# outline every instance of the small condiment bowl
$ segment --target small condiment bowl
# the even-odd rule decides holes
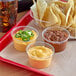
[[[45,68],[50,66],[52,59],[52,58],[54,54],[54,47],[51,45],[45,42],[39,41],[35,42],[37,43],[32,43],[28,45],[26,49],[29,60],[28,58],[29,62],[29,64],[33,67],[39,69]],[[42,57],[36,57],[30,54],[29,51],[30,53],[29,49],[33,47],[36,47],[34,46],[39,46],[43,47],[43,46],[48,48],[52,51],[52,55],[51,53],[50,56],[45,57],[41,58]],[[44,51],[45,51],[45,50],[44,49]],[[48,51],[48,50],[47,49],[47,51]],[[40,53],[40,55],[41,55],[41,54]]]
[[[13,39],[15,49],[19,51],[24,51],[25,53],[25,49],[27,45],[31,43],[35,43],[36,40],[39,34],[37,30],[35,28],[28,26],[17,26],[19,27],[15,27],[11,32],[11,35]],[[20,30],[25,30],[23,31],[27,30],[31,30],[32,31],[33,30],[36,34],[34,38],[32,40],[26,41],[21,40],[15,37],[15,34]]]
[[[53,47],[54,45],[55,51],[55,52],[59,52],[63,51],[66,47],[68,39],[69,39],[70,35],[69,31],[64,28],[55,26],[53,27],[49,27],[43,30],[42,35],[43,40],[48,43],[52,45]],[[61,41],[55,41],[49,40],[45,37],[45,33],[49,30],[60,30],[64,31],[67,35],[67,38],[65,40]],[[63,33],[62,32],[62,34],[63,34]],[[48,36],[47,35],[47,37],[48,37]]]

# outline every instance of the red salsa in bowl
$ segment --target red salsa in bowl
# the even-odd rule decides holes
[[[53,27],[49,27],[43,30],[42,35],[43,38],[45,42],[46,42],[54,46],[55,50],[55,52],[59,52],[64,50],[66,47],[66,45],[70,35],[68,31],[65,29],[61,27],[57,27],[55,26]]]

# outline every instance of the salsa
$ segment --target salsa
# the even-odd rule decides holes
[[[67,42],[69,37],[69,33],[66,29],[59,27],[48,27],[50,28],[46,28],[43,32],[42,34],[44,41],[52,45],[53,47],[54,45],[55,51],[55,52],[59,52],[64,50],[66,47]]]
[[[68,37],[67,33],[61,30],[50,30],[46,31],[44,35],[48,40],[52,41],[56,41],[60,42],[66,40],[67,36]]]

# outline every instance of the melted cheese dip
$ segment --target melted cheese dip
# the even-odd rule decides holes
[[[34,35],[34,36],[30,38],[30,41],[24,42],[24,40],[23,42],[21,38],[15,38],[17,37],[13,36],[14,48],[15,46],[16,50],[21,51],[25,51],[26,47],[28,44],[33,43],[35,42],[37,37],[37,33],[36,32],[32,30],[32,31]]]
[[[44,46],[35,46],[33,47],[28,50],[29,62],[32,67],[38,68],[41,69],[39,68],[44,68],[49,66],[51,62],[53,51],[51,49]]]

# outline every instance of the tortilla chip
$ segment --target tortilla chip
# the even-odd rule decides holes
[[[67,27],[72,26],[70,27],[75,27],[74,18],[73,20],[74,14],[74,1],[73,0],[69,0],[68,2],[70,5],[70,6],[67,13],[66,17],[66,21]]]
[[[73,24],[72,27],[76,28],[76,15],[75,15],[73,20]]]
[[[63,13],[66,15],[67,12],[69,7],[69,3],[67,2],[58,1],[54,2],[56,6],[57,4],[58,6],[58,7],[62,12]]]
[[[59,1],[55,1],[54,3],[59,5],[60,6],[66,6],[67,4],[67,2]]]
[[[41,21],[43,17],[47,7],[47,4],[45,0],[37,0],[37,5],[39,17],[39,18]]]
[[[69,29],[69,25],[70,27],[73,23],[73,19],[72,15],[69,15],[67,24],[66,25],[66,29],[68,27]]]
[[[61,19],[58,13],[54,12],[58,20],[58,22],[56,23],[59,27],[61,24]]]
[[[74,0],[68,0],[68,2],[70,5],[70,7],[72,7],[70,15],[71,13],[73,16],[74,12]]]
[[[53,0],[51,0],[44,0],[46,1],[49,6],[52,1]]]
[[[64,13],[62,13],[62,11],[56,6],[55,5],[55,4],[50,5],[55,7],[54,8],[57,12],[59,15],[61,19],[61,26],[65,26],[66,24],[66,20],[65,22],[66,18],[66,17]]]
[[[61,24],[61,19],[57,11],[58,10],[56,10],[54,5],[51,6],[51,7],[58,20],[57,24],[55,24],[60,26]]]
[[[74,5],[76,5],[76,0],[72,0],[74,1]]]
[[[71,36],[76,37],[76,28],[69,27],[67,30],[69,31]]]
[[[72,27],[72,28],[76,28],[76,17],[75,15],[73,19],[72,15],[70,15],[69,18],[67,26],[67,28]]]
[[[76,6],[75,4],[74,11],[74,17],[76,14]]]
[[[38,19],[38,15],[36,3],[35,3],[31,6],[31,10],[33,13],[33,15],[35,19]]]
[[[70,6],[67,12],[66,17],[66,25],[68,23],[69,15],[73,15],[71,13],[72,6]]]
[[[76,14],[74,17],[74,21],[76,24]]]
[[[46,28],[47,27],[55,24],[59,21],[58,20],[51,7],[49,8],[48,6],[47,8],[43,18],[44,21],[47,21],[47,23],[45,23]]]
[[[71,27],[76,28],[76,24],[72,24]]]

